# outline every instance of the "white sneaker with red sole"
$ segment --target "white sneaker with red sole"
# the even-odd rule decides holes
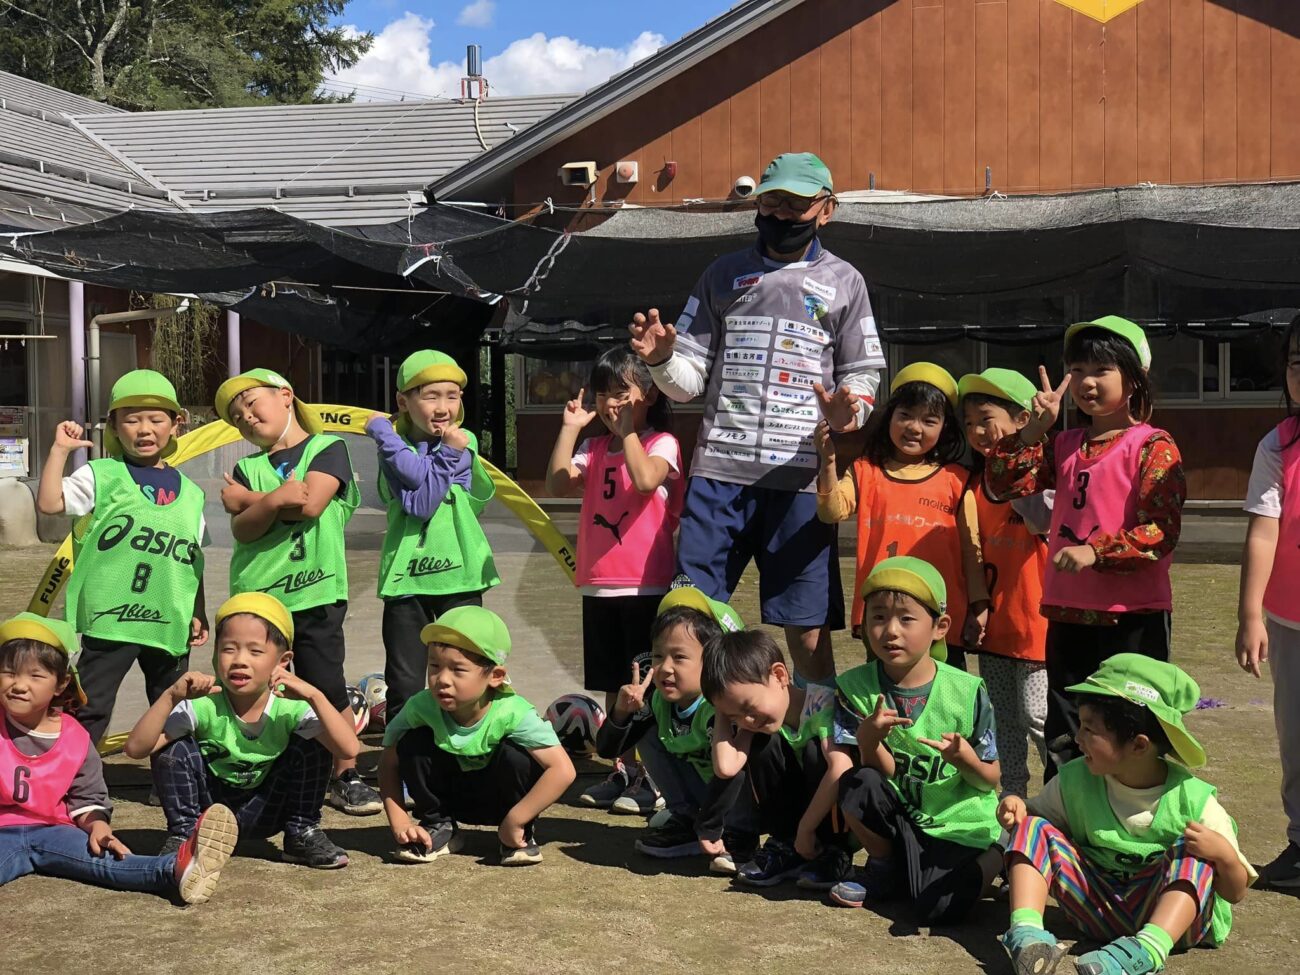
[[[231,858],[238,840],[238,823],[235,813],[226,806],[214,803],[201,815],[193,831],[180,847],[175,864],[175,875],[180,899],[187,904],[201,904],[209,900],[219,880],[221,871]]]

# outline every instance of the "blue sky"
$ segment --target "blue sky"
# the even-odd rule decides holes
[[[505,94],[584,90],[664,44],[676,39],[732,6],[735,0],[661,0],[648,4],[621,4],[605,0],[352,0],[339,22],[378,35],[375,49],[355,68],[343,73],[335,85],[356,85],[359,96],[384,97],[388,91],[428,95],[455,95],[466,43],[481,43],[493,91]]]

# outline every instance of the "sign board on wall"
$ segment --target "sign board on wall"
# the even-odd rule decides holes
[[[1061,4],[1071,8],[1085,15],[1104,23],[1139,4],[1143,0],[1055,0]]]

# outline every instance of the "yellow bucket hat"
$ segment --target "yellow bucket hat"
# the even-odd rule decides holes
[[[72,624],[63,619],[45,617],[29,612],[22,612],[0,624],[0,644],[15,640],[25,639],[43,643],[62,651],[68,658],[68,666],[70,677],[69,687],[73,692],[79,706],[87,704],[87,698],[80,684],[77,671],[71,660],[79,645],[75,629]]]
[[[891,395],[906,383],[923,382],[933,386],[940,390],[956,410],[959,404],[958,383],[947,370],[936,364],[928,362],[916,362],[905,367],[894,376],[890,385]]]
[[[397,392],[404,393],[432,382],[453,382],[463,390],[469,381],[467,375],[451,356],[435,350],[428,349],[414,352],[404,360],[399,368],[397,378]],[[396,431],[407,439],[411,439],[410,420],[404,413],[395,424]],[[456,423],[461,424],[464,420],[464,406],[462,402]]]
[[[229,411],[231,402],[243,392],[253,388],[266,387],[293,390],[292,384],[284,377],[270,369],[256,368],[244,372],[223,382],[215,394],[215,411],[220,419],[230,423]],[[300,426],[309,434],[321,434],[324,430],[324,423],[319,413],[307,405],[295,394],[293,404],[296,417]]]
[[[251,614],[263,619],[276,628],[285,638],[291,648],[294,640],[294,627],[292,615],[280,600],[268,593],[254,591],[238,594],[227,599],[218,610],[215,617],[215,630],[228,617],[239,614]]]
[[[909,556],[896,556],[882,560],[876,565],[864,581],[861,592],[864,602],[873,592],[884,591],[901,592],[911,596],[938,615],[944,615],[948,612],[946,584],[941,574],[929,563],[921,559]],[[946,661],[948,657],[946,640],[940,639],[932,643],[930,654],[935,660]],[[862,638],[866,643],[866,633],[864,625]]]

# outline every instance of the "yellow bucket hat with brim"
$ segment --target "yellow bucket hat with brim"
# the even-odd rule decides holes
[[[991,367],[978,374],[974,373],[963,375],[958,383],[959,399],[963,400],[970,395],[985,395],[1012,403],[1024,410],[1031,410],[1034,397],[1038,391],[1032,382],[1021,374],[1013,370],[995,367]]]
[[[511,650],[511,639],[506,623],[495,613],[480,606],[459,606],[442,613],[435,622],[427,624],[421,631],[421,640],[427,646],[435,643],[448,645],[485,658],[499,666],[504,666]],[[515,693],[508,677],[498,691],[502,695]]]
[[[739,614],[728,604],[708,597],[698,588],[691,586],[680,586],[670,590],[661,600],[656,613],[657,618],[672,608],[683,607],[693,609],[713,618],[724,632],[739,632],[745,628],[743,621]]]
[[[150,369],[137,369],[125,373],[114,384],[110,392],[109,414],[118,409],[134,408],[159,409],[181,416],[184,412],[179,404],[174,385],[162,374]],[[120,457],[124,451],[110,418],[104,429],[103,441],[104,451],[107,456]],[[175,453],[178,446],[174,435],[162,449],[161,456],[165,459]]]
[[[1200,694],[1199,685],[1177,665],[1134,653],[1120,653],[1106,659],[1096,671],[1083,682],[1066,688],[1066,693],[1118,697],[1147,709],[1155,717],[1169,739],[1176,757],[1190,769],[1205,765],[1206,755],[1203,747],[1186,729],[1182,716],[1195,710]]]
[[[893,377],[890,386],[891,395],[903,385],[914,382],[923,382],[938,388],[950,402],[955,410],[959,405],[958,383],[947,370],[936,364],[928,362],[917,362],[906,366]]]
[[[87,703],[87,698],[81,686],[76,669],[71,659],[80,646],[74,626],[64,619],[50,618],[24,611],[0,624],[0,644],[15,640],[26,639],[46,644],[60,650],[67,656],[70,679],[70,686],[80,707]]]
[[[247,390],[262,387],[293,390],[292,384],[283,376],[270,369],[256,368],[244,372],[223,382],[216,392],[214,409],[220,419],[230,423],[229,409],[233,400]],[[306,404],[294,394],[293,403],[295,414],[299,424],[306,433],[315,435],[324,432],[324,423],[319,413]]]
[[[240,614],[249,614],[257,616],[276,628],[284,636],[287,643],[292,648],[295,634],[292,615],[279,599],[268,593],[255,591],[238,594],[227,599],[216,612],[214,632],[226,618]]]
[[[463,390],[468,384],[468,376],[450,355],[434,350],[428,349],[414,352],[404,360],[399,368],[397,378],[397,392],[405,393],[429,383],[440,382],[453,382]],[[395,429],[404,437],[411,439],[410,417],[403,413],[395,425]],[[459,424],[464,422],[464,406],[463,401],[455,423]]]
[[[862,585],[861,594],[864,603],[872,593],[881,591],[900,592],[912,596],[937,615],[948,613],[946,584],[941,574],[929,562],[910,556],[896,556],[880,561],[871,571]],[[930,651],[931,656],[938,661],[946,661],[948,657],[946,639],[933,641]],[[863,639],[866,643],[866,633],[864,627]]]

